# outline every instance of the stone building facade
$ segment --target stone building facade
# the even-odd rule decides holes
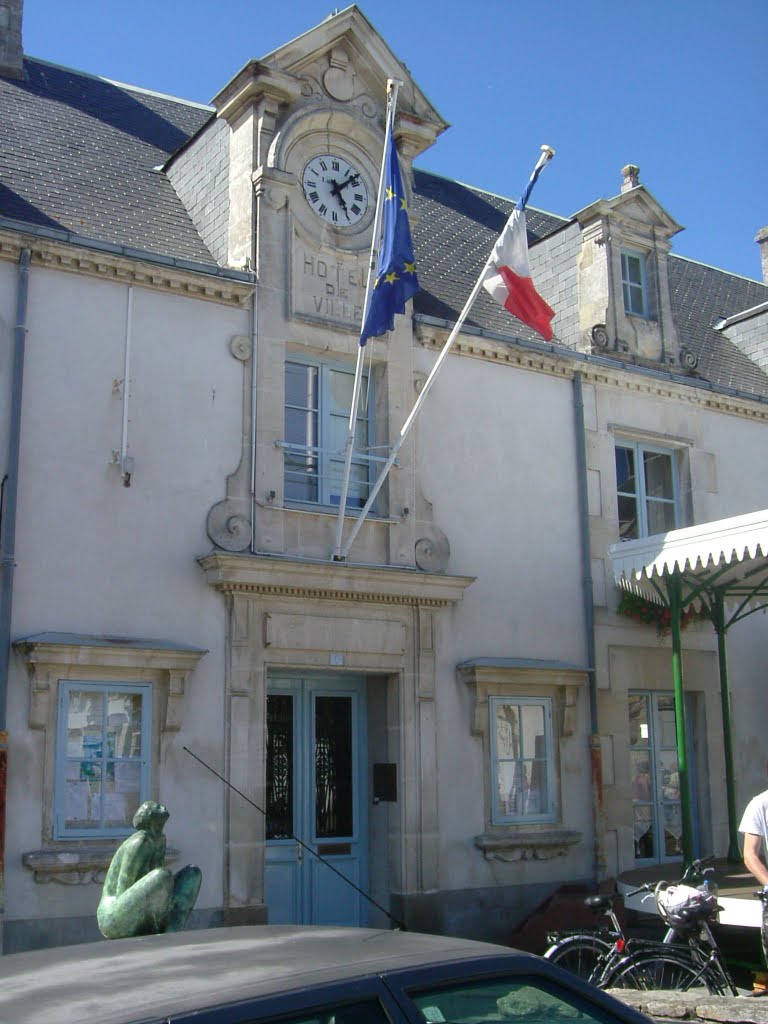
[[[618,539],[768,506],[766,475],[754,469],[768,419],[768,375],[732,334],[741,314],[768,303],[768,287],[673,256],[677,225],[626,164],[618,193],[568,217],[529,211],[534,281],[556,312],[550,345],[483,297],[478,301],[346,562],[333,561],[340,469],[371,237],[388,77],[403,80],[395,133],[407,187],[421,291],[390,334],[369,342],[347,532],[513,205],[509,200],[419,170],[418,161],[447,125],[359,9],[352,7],[238,72],[206,108],[29,59],[1,81],[7,198],[0,212],[0,433],[3,466],[13,467],[14,394],[21,394],[14,576],[6,709],[8,763],[4,938],[7,951],[94,937],[100,878],[138,800],[151,795],[169,805],[172,857],[203,868],[197,925],[261,921],[389,923],[384,910],[410,927],[500,940],[556,888],[679,857],[668,639],[620,615],[605,552]],[[727,841],[715,636],[700,623],[685,633],[699,849],[718,853]],[[749,621],[731,648],[743,796],[753,788],[765,630]],[[345,163],[360,184],[353,221],[334,220],[312,197],[311,173],[320,161]],[[11,371],[20,311],[25,341],[23,384]],[[296,835],[355,882],[353,889],[295,842]]]

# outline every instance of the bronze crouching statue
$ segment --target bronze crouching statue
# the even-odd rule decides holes
[[[153,801],[147,801],[138,808],[132,822],[137,831],[125,840],[114,854],[104,882],[102,895],[97,911],[97,920],[101,932],[108,940],[134,936],[183,930],[199,893],[202,877],[199,867],[188,865],[175,874],[165,868],[166,837],[162,832],[170,813],[164,806]]]

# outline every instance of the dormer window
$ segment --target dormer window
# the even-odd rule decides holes
[[[630,315],[634,315],[646,318],[649,316],[649,308],[647,286],[646,257],[641,253],[629,251],[622,251],[621,256],[622,285],[623,291],[625,312]]]

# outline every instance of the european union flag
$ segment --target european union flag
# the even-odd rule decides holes
[[[364,346],[368,338],[380,335],[394,329],[394,316],[405,312],[405,304],[419,289],[409,223],[406,208],[406,201],[396,147],[390,130],[386,143],[383,206],[383,237],[378,259],[377,274],[368,311],[360,337],[360,345]]]

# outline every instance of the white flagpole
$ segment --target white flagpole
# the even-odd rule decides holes
[[[493,256],[493,248],[452,330],[409,415],[401,429],[399,437],[393,446],[389,457],[378,477],[366,503],[358,517],[339,557],[344,560],[373,504],[384,481],[395,460],[432,385],[437,374],[461,329],[466,318],[483,285],[484,278]],[[555,150],[543,144],[541,154],[533,171],[524,195],[526,194],[540,172],[554,155]]]
[[[393,129],[398,94],[402,81],[394,79],[387,79],[387,95],[388,99],[384,146],[374,220],[368,273],[361,328],[361,333],[366,321],[371,301],[379,248],[384,199],[383,190],[386,171],[387,143]],[[351,470],[357,415],[360,397],[365,346],[358,345],[357,358],[349,422],[345,450],[345,463],[336,528],[335,544],[333,555],[333,560],[341,560],[341,548],[344,520]]]

